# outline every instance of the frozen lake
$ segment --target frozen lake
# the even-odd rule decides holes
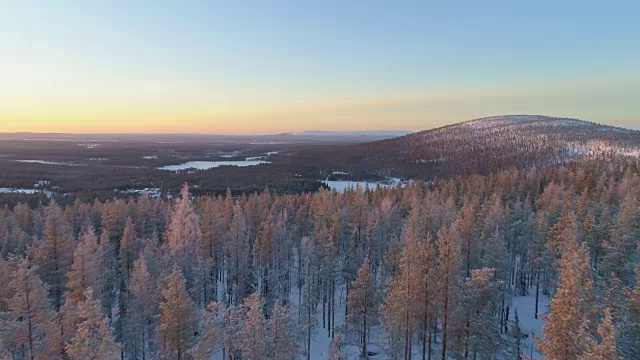
[[[258,160],[245,160],[243,161],[190,161],[182,164],[174,165],[170,165],[158,168],[162,170],[176,171],[194,168],[200,170],[205,170],[222,166],[233,166],[242,167],[253,166],[261,164],[268,164],[268,161]]]
[[[345,181],[339,180],[335,181],[325,180],[322,182],[327,185],[330,189],[334,189],[339,192],[343,192],[348,189],[355,189],[359,185],[362,190],[366,190],[368,188],[372,190],[375,189],[378,184],[383,188],[388,187],[393,187],[397,185],[400,180],[393,178],[387,181],[383,182],[376,183],[378,182],[356,181]]]

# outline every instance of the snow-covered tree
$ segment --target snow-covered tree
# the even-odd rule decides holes
[[[270,343],[269,334],[267,327],[267,321],[264,315],[264,304],[258,293],[254,293],[245,299],[243,304],[247,311],[246,317],[243,328],[240,334],[240,349],[242,353],[242,358],[249,360],[265,360],[269,358],[269,347]]]
[[[123,279],[128,279],[133,269],[133,264],[137,254],[137,236],[135,226],[132,219],[129,216],[126,220],[120,244],[118,257],[119,261],[120,269]]]
[[[68,275],[67,286],[69,290],[65,296],[76,304],[85,300],[84,293],[89,286],[95,289],[101,289],[103,285],[102,280],[104,275],[102,272],[102,265],[104,261],[104,255],[102,251],[103,248],[99,246],[98,240],[92,227],[88,227],[84,232],[73,254],[73,263]]]
[[[128,299],[124,322],[124,328],[125,337],[123,341],[126,353],[135,358],[140,358],[144,360],[148,358],[152,358],[154,345],[154,336],[156,325],[156,319],[159,312],[159,295],[157,291],[156,282],[148,270],[147,264],[145,258],[139,258],[134,264],[130,280],[127,287],[128,295]]]
[[[45,216],[44,233],[43,237],[37,244],[35,248],[35,261],[37,265],[40,276],[49,286],[49,291],[53,301],[54,309],[59,310],[63,303],[63,297],[66,290],[66,275],[73,262],[74,246],[74,241],[70,233],[68,225],[64,219],[62,211],[56,203],[52,202],[45,210]]]
[[[242,208],[238,202],[232,207],[232,216],[229,230],[227,235],[228,239],[226,252],[227,254],[227,293],[228,303],[238,306],[247,294],[249,287],[249,278],[251,273],[250,262],[250,253],[248,233],[248,229],[245,215]]]
[[[88,288],[85,293],[85,300],[78,304],[78,314],[82,321],[78,326],[75,336],[71,340],[66,346],[66,352],[72,360],[85,360],[90,359],[94,360],[115,359],[119,357],[120,351],[120,344],[116,343],[113,337],[112,332],[109,326],[109,320],[101,312],[102,307],[99,301],[94,299],[92,289]]]
[[[463,287],[463,307],[465,311],[464,322],[464,358],[470,358],[491,359],[496,357],[501,349],[499,345],[501,341],[498,321],[494,315],[497,311],[499,302],[497,282],[495,278],[495,270],[488,268],[471,270],[471,278],[467,280]]]
[[[401,255],[398,274],[390,283],[385,297],[380,309],[383,320],[383,324],[390,337],[390,351],[394,356],[410,359],[413,346],[412,341],[416,332],[424,319],[421,315],[431,304],[425,304],[423,298],[426,294],[425,288],[428,280],[424,273],[424,261],[429,259],[421,258],[421,243],[415,238],[416,234],[405,234],[404,246]]]
[[[8,300],[8,312],[0,318],[0,349],[4,348],[16,358],[35,359],[43,359],[56,358],[62,355],[60,332],[55,318],[55,314],[49,303],[47,295],[48,288],[37,276],[34,268],[30,266],[28,259],[22,259],[17,265],[10,281],[7,285],[13,294]]]
[[[202,236],[200,225],[200,221],[195,211],[190,198],[189,189],[186,184],[182,189],[180,198],[176,200],[171,212],[165,235],[166,242],[169,252],[171,258],[174,263],[180,266],[184,274],[187,288],[193,296],[201,293],[198,290],[194,289],[197,278],[197,274],[199,270],[197,266],[200,255]]]
[[[224,330],[227,314],[227,310],[221,302],[212,302],[207,307],[203,313],[199,316],[198,336],[195,344],[190,351],[195,360],[206,360],[210,359],[213,353],[223,348],[225,335]]]
[[[379,304],[377,293],[368,258],[366,258],[358,271],[356,279],[351,285],[347,300],[349,308],[349,313],[346,319],[346,323],[349,333],[356,337],[356,343],[360,349],[360,359],[369,359],[369,335],[371,327],[375,324]]]
[[[185,280],[179,267],[174,266],[172,271],[166,280],[166,286],[162,292],[164,300],[160,305],[160,315],[158,333],[163,355],[167,357],[179,360],[189,359],[189,352],[195,340],[197,325],[195,317],[195,304],[188,294],[186,288]]]
[[[460,270],[459,266],[460,258],[460,246],[454,229],[447,229],[443,228],[438,232],[437,239],[438,267],[439,278],[438,287],[442,297],[441,313],[442,335],[442,360],[447,360],[448,342],[450,328],[453,312],[451,311],[456,301],[460,278]]]
[[[343,346],[342,339],[340,333],[341,332],[336,332],[333,340],[332,343],[329,354],[329,360],[346,360],[346,356],[344,356]]]
[[[636,279],[636,287],[624,289],[624,294],[626,297],[626,301],[623,314],[624,314],[624,327],[619,330],[621,334],[620,344],[622,353],[628,357],[640,357],[640,266],[635,267]]]
[[[620,360],[621,358],[616,347],[616,329],[612,322],[611,313],[609,309],[605,309],[604,313],[604,317],[601,323],[598,327],[598,336],[601,340],[592,346],[594,347],[588,351],[585,355],[581,357],[581,360]]]
[[[589,349],[589,342],[591,338],[588,331],[592,310],[592,297],[593,285],[589,258],[585,244],[579,246],[575,237],[567,237],[566,242],[563,247],[562,257],[559,263],[559,284],[550,306],[550,312],[545,318],[547,322],[543,329],[544,337],[537,340],[541,352],[549,359],[567,360],[581,358]]]
[[[289,308],[282,304],[280,300],[277,300],[273,308],[272,315],[268,320],[267,324],[269,333],[269,358],[277,359],[290,360],[296,359],[300,353],[299,338],[299,330],[292,318]]]

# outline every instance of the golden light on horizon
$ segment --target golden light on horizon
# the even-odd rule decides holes
[[[594,121],[606,120],[614,125],[638,127],[638,123],[624,111],[640,90],[618,82],[604,83],[596,82],[547,86],[544,82],[534,86],[515,88],[491,88],[462,91],[444,91],[426,96],[378,97],[340,99],[335,98],[304,100],[281,98],[216,98],[205,93],[181,91],[144,92],[142,87],[139,93],[131,89],[118,93],[114,90],[88,91],[84,94],[77,90],[55,95],[50,92],[30,95],[5,93],[0,111],[0,132],[122,133],[172,133],[265,134],[311,130],[399,130],[418,131],[479,117],[506,114],[536,114],[582,118]],[[614,109],[603,107],[604,103],[619,105]],[[539,111],[544,106],[547,113]]]

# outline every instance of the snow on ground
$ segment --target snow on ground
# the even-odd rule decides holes
[[[538,351],[533,336],[542,338],[542,328],[545,323],[541,318],[535,319],[535,292],[529,295],[513,297],[511,306],[518,312],[521,330],[529,336],[522,341],[522,350],[524,354],[535,359],[542,359],[542,355]],[[322,307],[320,303],[315,314],[316,328],[311,337],[311,360],[324,360],[328,359],[333,340],[328,334],[328,330],[322,327]],[[369,347],[370,351],[377,352],[377,355],[371,358],[378,360],[387,360],[389,356],[385,355],[386,334],[380,326],[371,328]],[[335,301],[337,307],[335,317],[335,325],[339,328],[343,326],[345,321],[346,299],[346,290],[343,286],[336,290]],[[297,288],[293,288],[288,299],[291,313],[295,318],[298,314],[299,302],[298,298],[299,294]],[[359,347],[343,344],[343,353],[348,360],[355,360],[359,358]],[[549,298],[541,294],[539,298],[539,315],[547,313],[549,308]],[[420,342],[415,342],[413,349],[413,358],[420,358],[422,348]],[[212,355],[211,360],[223,360],[221,350]],[[440,341],[433,345],[433,354],[440,354]],[[306,360],[306,354],[301,354],[298,360]],[[305,339],[300,344],[304,347]],[[224,292],[224,287],[219,289]],[[346,340],[343,335],[342,340]]]
[[[537,350],[537,345],[533,338],[534,336],[540,338],[543,336],[542,329],[545,323],[545,321],[540,318],[540,314],[544,314],[548,313],[550,299],[540,293],[539,300],[539,312],[538,319],[535,318],[535,292],[533,292],[526,296],[517,296],[512,299],[512,304],[514,311],[517,311],[519,318],[521,330],[529,336],[523,341],[523,352],[534,359],[541,359],[542,355]]]
[[[125,191],[121,191],[124,193],[133,194],[145,195],[151,197],[160,197],[162,193],[160,188],[145,188],[143,189],[129,189]]]
[[[29,163],[33,163],[49,165],[55,165],[74,166],[83,166],[87,164],[76,163],[56,162],[52,161],[38,160],[12,160],[16,162]]]
[[[40,190],[34,189],[28,189],[8,188],[0,188],[0,193],[15,193],[30,194],[34,194],[38,192]]]
[[[78,146],[87,148],[88,149],[94,149],[102,147],[102,144],[96,143],[80,143],[82,144],[78,144]]]
[[[244,160],[248,161],[263,160],[268,157],[272,155],[275,155],[280,153],[283,151],[270,151],[272,152],[267,152],[259,156],[249,157],[248,157]]]
[[[577,155],[592,157],[596,157],[608,154],[612,154],[624,156],[640,157],[640,148],[634,147],[622,147],[607,141],[597,140],[590,140],[585,143],[577,142],[571,142],[566,145],[566,150],[573,156],[579,156]]]
[[[311,341],[311,360],[324,360],[328,359],[333,340],[328,334],[328,330],[322,327],[322,306],[320,304],[315,315],[317,325],[315,333],[312,334]],[[341,327],[345,324],[346,306],[346,289],[342,287],[336,290],[335,297],[335,302],[336,306],[335,323],[336,329]],[[382,352],[382,342],[384,338],[384,334],[378,326],[371,329],[369,346],[371,351],[380,353],[373,358],[381,360],[385,360],[386,356]],[[343,344],[343,352],[347,359],[358,359],[359,355],[359,348],[352,345]],[[294,288],[289,297],[289,304],[291,307],[292,314],[297,314],[298,310],[298,290]],[[306,355],[301,355],[300,360],[306,360]],[[345,341],[345,336],[342,334],[342,340]]]
[[[194,168],[199,170],[203,170],[220,167],[221,166],[235,166],[240,167],[253,166],[261,164],[268,164],[268,161],[256,160],[245,160],[243,161],[191,161],[181,164],[164,166],[159,168],[161,170],[176,171]]]
[[[334,189],[339,192],[343,192],[349,189],[355,189],[359,184],[362,190],[364,190],[367,188],[371,189],[375,189],[377,183],[369,182],[350,181],[336,180],[337,181],[324,180],[323,183],[327,185],[330,189]],[[385,186],[382,183],[381,186]]]
[[[51,197],[53,193],[50,191],[48,191],[40,189],[35,189],[13,188],[0,188],[0,193],[24,194],[31,194],[42,193],[46,196],[50,198]]]

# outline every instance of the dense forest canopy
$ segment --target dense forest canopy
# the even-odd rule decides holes
[[[523,331],[512,300],[526,295],[535,298],[535,314],[546,321],[542,334],[536,334],[537,351],[548,359],[640,359],[640,169],[637,162],[620,158],[466,176],[402,187],[280,194],[268,191],[238,196],[190,196],[188,185],[172,200],[144,197],[60,204],[4,206],[0,215],[0,359],[168,359],[308,359],[319,355],[312,350],[318,338],[329,345],[323,358],[456,359],[522,359],[534,352],[523,345],[532,337]],[[541,305],[547,297],[551,298],[549,309]]]

